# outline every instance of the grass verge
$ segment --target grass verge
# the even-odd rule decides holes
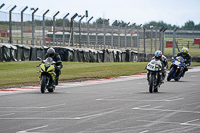
[[[145,71],[144,69],[147,64],[147,62],[118,62],[98,63],[93,63],[73,62],[63,62],[63,69],[60,71],[62,72],[60,78],[61,82],[63,80],[74,80],[88,78],[108,78],[115,77],[119,76],[132,75],[140,73],[146,73],[146,69]],[[0,62],[0,87],[2,86],[19,84],[32,83],[38,82],[39,84],[39,75],[36,73],[41,69],[37,67],[36,66],[41,62],[37,61],[24,61],[22,62]],[[192,62],[192,66],[200,66],[200,63],[198,63]]]

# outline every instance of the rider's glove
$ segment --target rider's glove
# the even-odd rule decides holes
[[[56,66],[55,68],[56,70],[60,70],[60,66]]]

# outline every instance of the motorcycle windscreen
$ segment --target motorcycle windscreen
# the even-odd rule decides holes
[[[183,63],[184,62],[184,58],[180,56],[176,58],[179,62]]]
[[[51,65],[53,61],[54,60],[50,57],[48,57],[45,62],[45,66],[47,67],[51,66]]]

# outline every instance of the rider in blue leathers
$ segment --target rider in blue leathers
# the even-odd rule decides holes
[[[181,52],[180,52],[176,55],[173,57],[176,58],[178,56],[180,56],[184,58],[186,66],[185,64],[183,72],[180,76],[182,76],[182,78],[187,70],[188,72],[188,66],[190,66],[191,62],[191,57],[189,53],[187,48],[183,47]]]

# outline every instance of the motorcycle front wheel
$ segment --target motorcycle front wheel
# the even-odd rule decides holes
[[[172,78],[175,71],[175,69],[172,69],[169,73],[167,79],[167,81],[170,81]]]
[[[41,90],[40,88],[41,92],[41,93],[45,93],[46,87],[46,85],[47,81],[46,83],[47,78],[46,75],[43,75],[41,78]]]
[[[154,84],[154,76],[151,76],[149,79],[149,92],[152,93],[153,92]]]

